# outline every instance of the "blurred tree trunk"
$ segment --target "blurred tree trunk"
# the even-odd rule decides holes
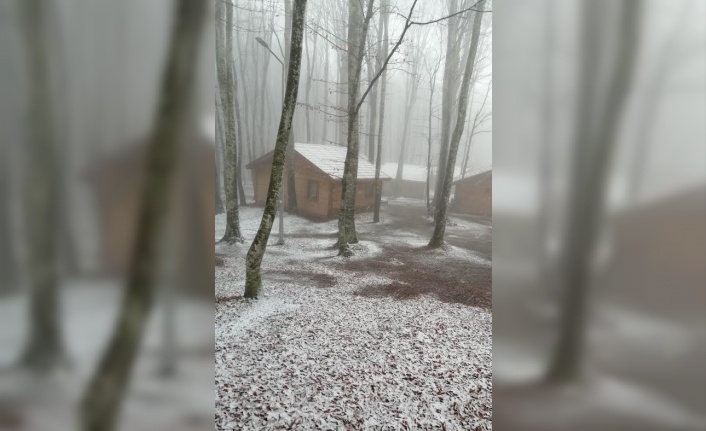
[[[441,247],[444,243],[444,238],[446,223],[447,210],[453,178],[455,164],[459,146],[465,123],[468,106],[468,96],[470,89],[471,78],[473,75],[475,59],[479,42],[483,11],[485,6],[485,0],[480,0],[477,5],[477,10],[474,14],[471,42],[467,58],[465,70],[461,86],[458,104],[458,115],[449,146],[447,165],[445,170],[441,187],[441,191],[437,201],[437,208],[435,216],[435,227],[428,247]]]
[[[10,170],[8,157],[0,157],[0,297],[5,293],[17,291],[18,276],[16,267],[17,261],[15,243],[12,233],[12,218],[11,209],[13,204],[12,200]],[[7,149],[4,149],[4,154],[8,153]]]
[[[237,178],[238,168],[236,124],[235,111],[236,105],[235,84],[232,55],[232,3],[228,2],[225,6],[223,1],[217,1],[216,6],[216,29],[217,69],[218,83],[225,128],[225,177],[226,211],[226,231],[221,241],[229,243],[243,242],[239,221],[238,189]]]
[[[560,327],[557,344],[554,349],[547,373],[547,379],[552,382],[563,383],[575,380],[581,375],[586,334],[587,297],[591,275],[592,260],[605,202],[605,190],[610,168],[614,144],[629,93],[630,82],[632,78],[638,43],[642,1],[638,0],[626,0],[612,4],[590,0],[584,0],[582,4],[581,63],[578,69],[580,86],[578,97],[577,122],[569,190],[566,229],[562,238],[561,259],[557,276],[558,287],[562,288],[564,296],[561,308]],[[609,64],[612,68],[606,88],[600,85],[597,72],[602,64]],[[606,5],[614,6],[617,18],[611,28],[605,28]],[[612,39],[616,47],[606,43],[606,35]],[[605,88],[605,93],[597,94],[599,88]]]
[[[160,266],[159,252],[167,210],[178,150],[178,141],[184,129],[178,126],[187,121],[194,89],[198,50],[207,2],[181,0],[175,5],[176,11],[167,60],[164,72],[159,102],[146,159],[144,187],[142,191],[137,227],[136,241],[128,275],[125,293],[114,332],[83,396],[80,409],[81,429],[85,431],[109,431],[115,428],[116,420],[142,337],[145,331],[149,314],[154,298]]]
[[[28,165],[24,170],[26,192],[22,194],[26,201],[26,215],[30,218],[27,224],[28,263],[31,269],[29,276],[30,288],[30,314],[28,343],[20,360],[21,365],[46,371],[66,359],[61,331],[56,254],[57,236],[58,197],[56,155],[53,140],[54,127],[51,109],[53,100],[48,68],[50,55],[46,32],[48,15],[45,2],[38,0],[27,0],[22,2],[24,39],[26,43],[29,81],[29,118],[25,161]]]
[[[387,68],[384,69],[380,78],[381,82],[380,87],[380,115],[378,135],[377,152],[375,160],[375,185],[373,222],[376,223],[380,222],[379,216],[381,207],[382,189],[382,181],[380,181],[381,160],[384,124],[385,102],[387,78]],[[387,58],[389,49],[389,19],[388,0],[381,0],[381,25],[383,28],[383,33],[382,44],[379,58]]]
[[[302,41],[304,34],[304,27],[306,0],[294,0],[292,19],[291,46],[288,65],[287,82],[283,107],[276,140],[265,207],[260,225],[246,256],[246,278],[244,294],[245,298],[257,298],[261,288],[261,264],[275,217],[284,167],[287,147],[295,109],[299,84],[302,50]]]

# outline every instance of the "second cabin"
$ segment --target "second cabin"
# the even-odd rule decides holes
[[[294,147],[294,161],[296,200],[299,214],[313,219],[328,220],[338,217],[340,208],[342,187],[341,182],[343,174],[347,147],[335,145],[296,143]],[[374,205],[375,167],[363,156],[359,156],[355,206],[355,213],[372,211]],[[273,150],[250,163],[245,167],[251,170],[254,190],[254,200],[257,205],[265,205],[270,176]],[[286,165],[283,174],[283,190],[286,204],[288,204]],[[380,180],[389,181],[390,177],[381,172]]]

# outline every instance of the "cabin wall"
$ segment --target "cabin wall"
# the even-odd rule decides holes
[[[298,210],[299,214],[305,216],[316,219],[327,219],[329,216],[329,204],[331,188],[330,183],[333,181],[310,163],[301,157],[297,157],[295,161],[295,186]],[[308,198],[308,189],[310,181],[318,183],[318,196],[315,198]]]
[[[452,208],[456,212],[475,215],[488,216],[492,216],[492,174],[483,176],[479,179],[470,178],[465,180],[458,181],[455,186],[454,204]]]
[[[341,195],[341,182],[330,178],[305,159],[298,157],[295,161],[295,183],[298,211],[300,215],[314,219],[326,220],[337,218],[340,209]],[[264,206],[269,182],[271,166],[269,162],[263,162],[251,170],[254,183],[254,196],[256,205]],[[366,184],[373,184],[374,180],[359,180],[357,184],[355,212],[361,212],[372,211],[374,204],[374,194],[366,194]],[[318,183],[318,198],[307,198],[309,181],[314,181]],[[284,182],[285,188],[287,184],[285,176]],[[285,203],[288,197],[285,193]]]
[[[212,294],[213,282],[213,262],[216,254],[213,246],[215,194],[215,185],[213,181],[214,155],[212,148],[199,148],[179,159],[172,185],[164,237],[165,257],[169,266],[164,269],[163,275],[173,277],[178,288],[201,293]],[[140,162],[133,162],[115,169],[106,169],[96,183],[95,193],[99,211],[101,239],[101,256],[105,271],[110,275],[125,276],[129,268],[136,235],[138,213],[144,182],[144,169]],[[165,271],[177,271],[172,275],[167,275]],[[211,169],[210,177],[204,173]]]

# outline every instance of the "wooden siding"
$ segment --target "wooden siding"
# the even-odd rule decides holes
[[[470,177],[466,179],[458,181],[455,185],[454,202],[452,209],[457,212],[476,215],[488,216],[492,216],[492,174],[475,177]]]
[[[213,272],[212,267],[215,255],[213,244],[215,195],[213,175],[215,153],[213,146],[201,145],[195,148],[184,149],[179,155],[171,193],[170,206],[165,236],[171,245],[167,245],[172,258],[176,259],[177,283],[181,288],[213,294]],[[91,179],[98,209],[101,239],[101,256],[104,269],[108,274],[123,276],[128,271],[135,239],[141,194],[144,184],[144,148],[141,147],[126,156],[119,154],[93,167],[89,177]],[[194,268],[202,262],[207,262],[209,268]]]

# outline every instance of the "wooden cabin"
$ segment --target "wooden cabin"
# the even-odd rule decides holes
[[[166,229],[164,253],[166,266],[164,271],[175,268],[175,272],[168,274],[184,289],[212,295],[214,282],[213,263],[215,259],[214,242],[214,190],[215,148],[212,138],[199,135],[189,135],[180,146],[174,179]],[[101,261],[103,272],[108,275],[125,276],[128,270],[135,240],[140,197],[144,186],[144,170],[146,159],[147,140],[143,139],[126,145],[122,149],[92,163],[86,171],[86,179],[90,182],[95,198],[99,223]]]
[[[401,179],[397,180],[398,163],[386,163],[381,166],[381,171],[392,179],[383,185],[383,195],[390,197],[403,197],[417,199],[426,199],[427,168],[424,166],[409,164],[404,164],[402,168],[402,174]],[[430,187],[432,194],[434,189],[433,178],[429,178],[431,182]]]
[[[329,220],[337,217],[340,209],[342,187],[341,183],[347,148],[342,146],[321,144],[295,143],[294,152],[295,185],[298,213],[309,218],[319,220]],[[356,213],[371,211],[374,205],[374,189],[375,167],[364,156],[360,156],[358,162],[358,171],[356,191],[355,209]],[[254,192],[255,205],[265,205],[269,184],[273,151],[249,163],[246,168],[251,170]],[[381,181],[389,181],[390,177],[381,172],[380,177]],[[286,174],[284,176],[284,191],[288,187]],[[287,203],[288,196],[285,191],[284,196]]]
[[[456,212],[474,215],[486,216],[488,217],[492,216],[492,170],[489,170],[467,176],[457,177],[453,184],[455,186],[454,199],[451,209]]]

